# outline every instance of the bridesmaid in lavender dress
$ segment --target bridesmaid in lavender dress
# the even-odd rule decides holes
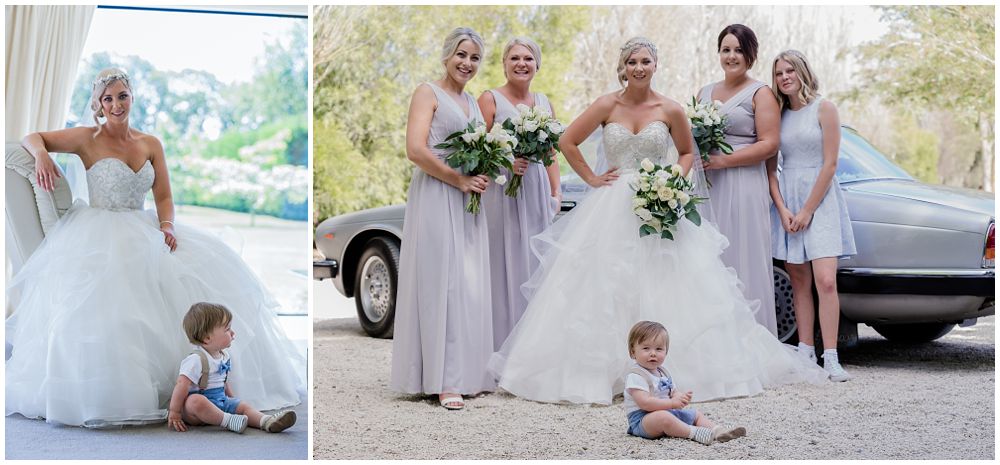
[[[472,121],[482,122],[482,115],[474,98],[463,89],[477,71],[485,51],[482,38],[470,28],[457,28],[447,36],[442,53],[445,75],[439,80],[419,85],[412,98],[407,122],[406,155],[416,166],[408,193],[401,250],[390,386],[395,392],[437,394],[441,405],[451,410],[464,408],[463,396],[495,390],[495,382],[485,366],[493,350],[487,222],[484,215],[473,215],[464,211],[468,192],[487,192],[489,178],[485,176],[466,176],[448,166],[443,160],[448,151],[432,148],[454,132],[462,130]]]
[[[722,81],[707,85],[699,93],[699,101],[722,101],[722,113],[727,115],[726,141],[735,148],[732,154],[713,153],[709,162],[703,164],[712,186],[710,193],[718,227],[730,243],[721,256],[726,265],[735,268],[738,277],[744,286],[744,293],[748,300],[757,302],[754,309],[756,320],[773,334],[777,335],[770,236],[770,200],[765,161],[775,155],[779,141],[780,115],[777,100],[764,83],[750,78],[747,73],[756,60],[758,44],[754,32],[742,24],[732,24],[723,29],[718,38],[719,59],[726,78]]]
[[[489,251],[492,285],[493,347],[498,350],[525,310],[528,301],[519,289],[537,267],[537,259],[529,249],[529,239],[543,231],[551,224],[560,203],[559,169],[557,161],[547,167],[518,158],[514,163],[514,172],[524,176],[518,197],[508,197],[500,187],[491,188],[483,195],[484,211],[489,222]],[[502,87],[485,92],[480,96],[479,101],[487,126],[491,127],[517,115],[516,105],[541,106],[552,112],[552,106],[544,94],[530,92],[530,85],[541,64],[541,50],[535,41],[517,36],[505,45],[502,61],[507,82]]]

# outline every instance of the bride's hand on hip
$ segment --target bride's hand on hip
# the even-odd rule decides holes
[[[56,167],[54,162],[48,153],[38,154],[35,160],[35,170],[37,183],[46,191],[50,192],[54,190],[54,184],[56,179],[62,176]]]
[[[611,185],[619,177],[618,168],[613,168],[600,175],[596,175],[586,180],[587,184],[595,188],[607,186]]]
[[[484,192],[490,181],[489,177],[484,175],[469,176],[461,175],[457,187],[464,193],[476,192],[480,194]]]
[[[173,226],[170,224],[161,224],[160,231],[164,234],[164,238],[165,244],[169,247],[171,252],[175,251],[177,246],[177,240],[175,235]]]

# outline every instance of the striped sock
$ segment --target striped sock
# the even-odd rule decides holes
[[[219,426],[226,428],[228,424],[232,415],[232,414],[225,412],[223,412],[223,418],[221,423]]]
[[[712,443],[714,438],[711,429],[704,427],[691,426],[689,433],[688,438],[700,443],[707,445]]]
[[[236,433],[243,433],[248,425],[248,416],[245,415],[224,413],[224,418],[229,417],[222,426]]]

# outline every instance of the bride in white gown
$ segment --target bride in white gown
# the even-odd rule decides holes
[[[798,356],[792,347],[781,343],[755,321],[733,269],[726,268],[719,257],[728,242],[709,221],[699,227],[682,218],[672,241],[655,235],[639,238],[640,219],[631,211],[634,191],[630,184],[643,157],[660,164],[679,164],[687,174],[694,160],[689,123],[680,104],[653,91],[649,85],[656,68],[656,47],[646,39],[634,38],[621,49],[618,71],[624,90],[600,97],[567,129],[560,144],[571,167],[594,189],[575,209],[532,240],[532,249],[539,255],[540,267],[522,288],[529,297],[528,309],[490,364],[501,388],[517,396],[537,401],[608,404],[623,390],[623,379],[630,362],[626,339],[630,327],[641,319],[661,322],[671,333],[671,351],[664,364],[681,390],[692,390],[694,401],[753,395],[770,385],[807,381],[822,382],[827,378],[822,369]],[[604,127],[603,142],[610,170],[597,176],[584,161],[577,145],[602,123]],[[669,150],[672,139],[677,151]]]
[[[129,127],[128,116],[132,101],[129,77],[119,70],[105,70],[94,83],[94,113],[107,119],[96,127],[81,127],[28,135],[23,144],[35,157],[39,183],[50,191],[57,172],[47,151],[76,152],[87,167],[90,204],[78,201],[60,221],[9,284],[10,303],[15,312],[7,320],[6,337],[13,350],[6,364],[6,415],[16,413],[57,423],[92,427],[163,422],[182,358],[192,350],[180,323],[192,303],[206,301],[226,305],[233,313],[232,329],[237,334],[230,350],[234,365],[230,378],[235,396],[264,411],[298,405],[301,391],[297,364],[305,366],[274,317],[277,303],[239,257],[218,239],[195,229],[173,224],[173,208],[163,151],[159,140]],[[157,210],[143,210],[143,201],[152,188]]]

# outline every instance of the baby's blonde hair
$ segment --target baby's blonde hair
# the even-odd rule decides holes
[[[201,345],[210,333],[218,327],[228,325],[232,320],[232,314],[225,306],[218,304],[203,302],[199,302],[192,305],[184,317],[181,323],[190,342],[197,345]]]
[[[649,321],[640,321],[633,326],[630,331],[628,337],[629,356],[634,358],[634,347],[638,344],[645,341],[650,340],[654,341],[663,337],[665,347],[669,350],[669,334],[665,327],[660,323]]]

